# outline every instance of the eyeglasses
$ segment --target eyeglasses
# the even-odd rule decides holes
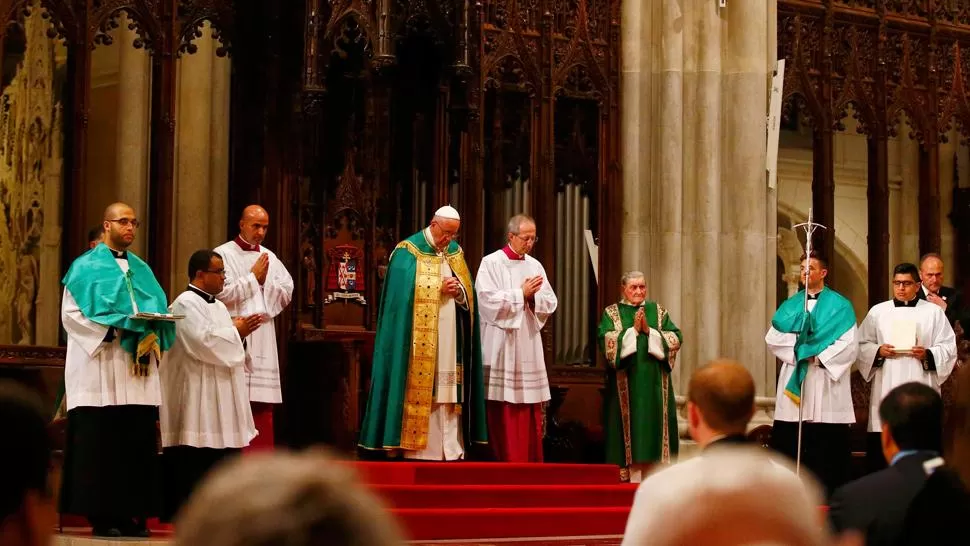
[[[907,288],[912,286],[916,284],[915,282],[911,281],[892,281],[892,285],[895,287],[902,287]]]
[[[225,269],[221,269],[219,270],[204,270],[204,272],[209,273],[217,274],[223,276],[227,275]]]
[[[116,223],[124,227],[130,226],[137,229],[140,225],[140,223],[137,219],[121,218],[117,219],[109,220],[109,222]]]
[[[537,237],[532,237],[528,238],[520,236],[519,234],[511,234],[515,237],[519,239],[528,244],[534,244],[538,242],[539,238]]]

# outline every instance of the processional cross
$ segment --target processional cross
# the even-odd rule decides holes
[[[803,322],[810,320],[809,313],[809,295],[808,291],[812,248],[812,238],[814,233],[818,228],[827,229],[824,225],[814,222],[813,209],[810,207],[807,221],[793,226],[793,230],[804,229],[806,239],[805,248],[806,264],[803,271],[805,288]],[[796,463],[796,474],[800,474],[800,464],[802,453],[802,405],[800,400],[798,404],[799,408]],[[803,323],[799,336],[805,335],[806,330]],[[804,376],[800,387],[803,387]],[[796,368],[798,364],[796,354]]]

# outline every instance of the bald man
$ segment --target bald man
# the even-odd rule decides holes
[[[156,429],[161,393],[157,367],[162,354],[174,343],[174,323],[136,318],[136,313],[168,313],[167,297],[148,265],[127,249],[134,241],[139,223],[134,210],[124,203],[114,203],[107,208],[103,218],[104,240],[75,260],[63,280],[62,323],[67,335],[65,385],[67,408],[67,440],[61,498],[62,512],[87,516],[97,537],[148,537],[145,519],[157,514],[158,465]]]
[[[460,226],[460,217],[454,208],[446,206],[437,210],[429,225],[398,244],[390,256],[380,302],[373,360],[371,387],[358,445],[367,450],[387,451],[393,456],[435,461],[464,459],[470,443],[487,443],[481,344],[477,306],[471,276],[461,248],[455,240]]]
[[[239,223],[239,233],[236,238],[214,249],[223,258],[226,276],[224,288],[216,297],[225,304],[233,318],[257,315],[262,316],[261,325],[246,340],[247,361],[246,368],[248,394],[258,435],[250,444],[247,450],[271,449],[275,443],[273,423],[273,407],[282,401],[275,319],[290,303],[294,286],[293,279],[284,265],[272,251],[262,246],[270,221],[268,212],[260,205],[250,205],[243,210]]]
[[[961,304],[958,291],[954,288],[943,285],[944,271],[944,263],[939,254],[929,253],[921,257],[919,266],[921,285],[917,295],[917,299],[923,299],[941,308],[945,313],[952,326],[957,319]],[[970,325],[964,325],[965,329]]]

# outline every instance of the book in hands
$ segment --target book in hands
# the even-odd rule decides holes
[[[184,319],[186,315],[180,314],[163,313],[141,312],[130,315],[130,318],[148,320],[172,321]]]

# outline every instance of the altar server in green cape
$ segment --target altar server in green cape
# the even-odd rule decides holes
[[[103,220],[104,241],[75,260],[65,275],[61,317],[67,336],[65,384],[68,415],[66,448],[61,498],[62,512],[88,517],[96,536],[148,536],[144,521],[158,511],[158,469],[156,426],[161,395],[157,364],[175,340],[174,323],[133,318],[137,312],[167,313],[167,298],[148,265],[126,249],[132,244],[139,223],[133,209],[122,202],[107,207]]]
[[[598,329],[599,344],[606,357],[607,371],[604,420],[606,447],[606,462],[621,466],[621,476],[625,481],[640,482],[654,463],[669,463],[679,450],[675,397],[670,377],[682,340],[681,332],[663,306],[653,301],[646,300],[647,286],[642,272],[632,271],[622,276],[622,301],[606,308]]]
[[[765,339],[769,349],[782,363],[778,380],[775,411],[771,442],[773,448],[796,461],[798,450],[798,425],[800,408],[802,423],[802,463],[816,475],[830,493],[848,480],[851,461],[850,426],[855,420],[850,381],[851,368],[858,355],[858,343],[855,313],[851,302],[824,284],[828,271],[826,261],[813,252],[810,260],[802,255],[801,278],[806,287],[782,303],[774,315]]]
[[[487,444],[482,361],[477,304],[472,279],[461,248],[454,240],[460,227],[460,217],[454,208],[446,206],[437,210],[429,226],[398,244],[391,254],[382,292],[373,356],[371,388],[359,440],[360,447],[372,450],[383,450],[409,458],[427,460],[456,460],[464,458],[471,443]]]

